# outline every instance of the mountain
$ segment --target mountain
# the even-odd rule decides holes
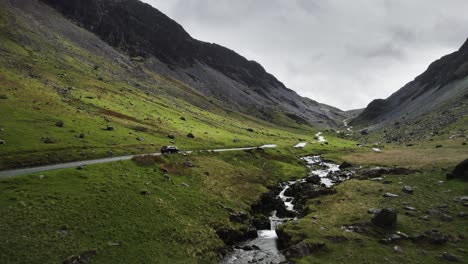
[[[280,112],[299,123],[323,126],[337,126],[348,115],[339,109],[318,103],[310,99],[301,97],[278,80],[255,61],[250,61],[233,51],[229,49],[216,44],[203,42],[193,38],[177,23],[153,7],[137,0],[40,0],[54,8],[78,25],[94,33],[111,46],[137,60],[141,61],[145,67],[152,71],[169,75],[207,96],[220,101],[226,106],[233,110],[255,115],[270,121],[274,121],[274,113]]]
[[[466,41],[459,50],[443,57],[432,63],[427,70],[386,99],[378,99],[371,102],[367,107],[359,116],[352,120],[350,124],[356,126],[368,126],[371,130],[384,127],[390,124],[397,126],[407,124],[413,126],[408,133],[417,134],[425,134],[421,132],[435,131],[460,120],[460,118],[468,114],[468,41]]]

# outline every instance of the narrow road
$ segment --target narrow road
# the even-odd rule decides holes
[[[129,160],[136,156],[147,155],[160,156],[162,153],[149,153],[145,154],[141,154],[115,157],[106,158],[91,160],[78,161],[59,164],[41,166],[37,167],[0,171],[0,178],[3,178],[17,176],[34,173],[55,170],[60,169],[77,167],[87,165],[98,164],[119,161],[125,160]],[[231,148],[223,149],[218,149],[206,150],[204,151],[222,152],[233,151],[250,150],[258,148],[274,148],[278,145],[270,144],[257,147]],[[184,153],[190,154],[198,151],[185,151]]]

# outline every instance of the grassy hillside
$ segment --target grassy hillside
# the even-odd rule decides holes
[[[52,32],[43,33],[32,24],[26,24],[4,8],[0,13],[0,112],[5,113],[0,116],[0,139],[7,143],[0,146],[0,169],[58,162],[132,153],[154,152],[164,145],[175,144],[182,149],[200,149],[241,146],[253,146],[270,143],[292,145],[300,139],[311,140],[315,130],[287,119],[280,113],[272,113],[272,122],[268,123],[255,118],[226,110],[215,100],[204,97],[191,88],[165,75],[160,75],[145,69],[143,64],[112,51],[93,50],[74,40]],[[105,49],[112,49],[76,26],[77,31],[94,40]],[[187,133],[194,133],[195,139],[187,138]],[[168,134],[174,134],[175,140],[168,139]],[[104,130],[109,125],[113,127],[113,131]],[[56,122],[63,122],[63,126],[58,127]],[[282,124],[280,129],[276,121]]]
[[[467,218],[464,214],[468,208],[456,198],[468,195],[468,188],[465,181],[457,180],[446,181],[446,174],[457,164],[468,156],[466,146],[461,144],[465,139],[460,138],[452,140],[418,142],[417,146],[405,147],[394,145],[379,146],[384,150],[380,153],[371,151],[346,153],[342,151],[328,154],[326,156],[349,162],[357,166],[371,167],[376,166],[396,166],[416,169],[421,172],[405,175],[383,175],[385,182],[366,179],[357,174],[355,178],[336,186],[337,194],[317,198],[309,201],[308,206],[310,213],[296,222],[289,222],[280,228],[291,237],[292,244],[302,241],[309,243],[325,243],[325,247],[304,258],[294,259],[295,263],[375,263],[379,262],[392,263],[450,263],[440,256],[445,252],[455,255],[462,264],[468,261],[468,243],[466,239],[468,232]],[[413,241],[406,239],[386,244],[378,242],[400,231],[409,236],[421,235],[430,230],[436,230],[450,238],[446,244],[436,245],[425,240]],[[393,208],[397,210],[397,227],[393,230],[385,230],[371,224],[372,215],[367,212],[373,208]],[[406,184],[414,188],[414,194],[403,193],[402,189]],[[362,231],[354,232],[347,231],[347,226],[360,227]],[[389,192],[400,196],[395,198],[384,198],[383,194]],[[443,148],[434,148],[433,144],[441,144]],[[416,208],[414,212],[407,210],[407,206]],[[429,215],[429,220],[422,218]],[[400,247],[396,251],[395,246]]]

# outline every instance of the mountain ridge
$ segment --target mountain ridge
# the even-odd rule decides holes
[[[400,123],[418,120],[430,114],[449,112],[453,109],[465,105],[468,94],[468,39],[458,50],[450,54],[444,56],[430,64],[425,71],[386,99],[377,99],[372,101],[359,116],[355,118],[351,121],[351,125],[363,126],[367,126],[371,129],[375,129],[380,128],[391,123]],[[442,115],[439,118],[441,122],[444,117]],[[452,121],[458,120],[454,117]],[[463,115],[463,112],[456,115]]]
[[[146,67],[158,72],[163,71],[200,91],[207,96],[211,96],[224,102],[237,111],[255,113],[264,119],[269,119],[268,113],[272,111],[282,111],[292,117],[300,123],[308,123],[314,125],[335,127],[340,125],[342,120],[348,117],[346,113],[337,108],[315,102],[311,99],[301,97],[268,72],[258,63],[247,59],[234,51],[216,44],[200,41],[193,38],[186,32],[182,26],[155,8],[138,0],[88,0],[82,1],[40,0],[54,8],[79,25],[94,33],[110,45],[128,54],[132,57],[141,57]],[[154,57],[157,61],[150,59]]]

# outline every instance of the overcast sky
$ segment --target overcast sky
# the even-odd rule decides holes
[[[425,70],[431,62],[458,49],[468,37],[468,0],[267,0],[142,0],[152,5],[182,25],[193,37],[204,41],[217,43],[234,50],[249,59],[257,61],[287,86],[303,96],[346,110],[365,107],[374,98],[386,98]]]

